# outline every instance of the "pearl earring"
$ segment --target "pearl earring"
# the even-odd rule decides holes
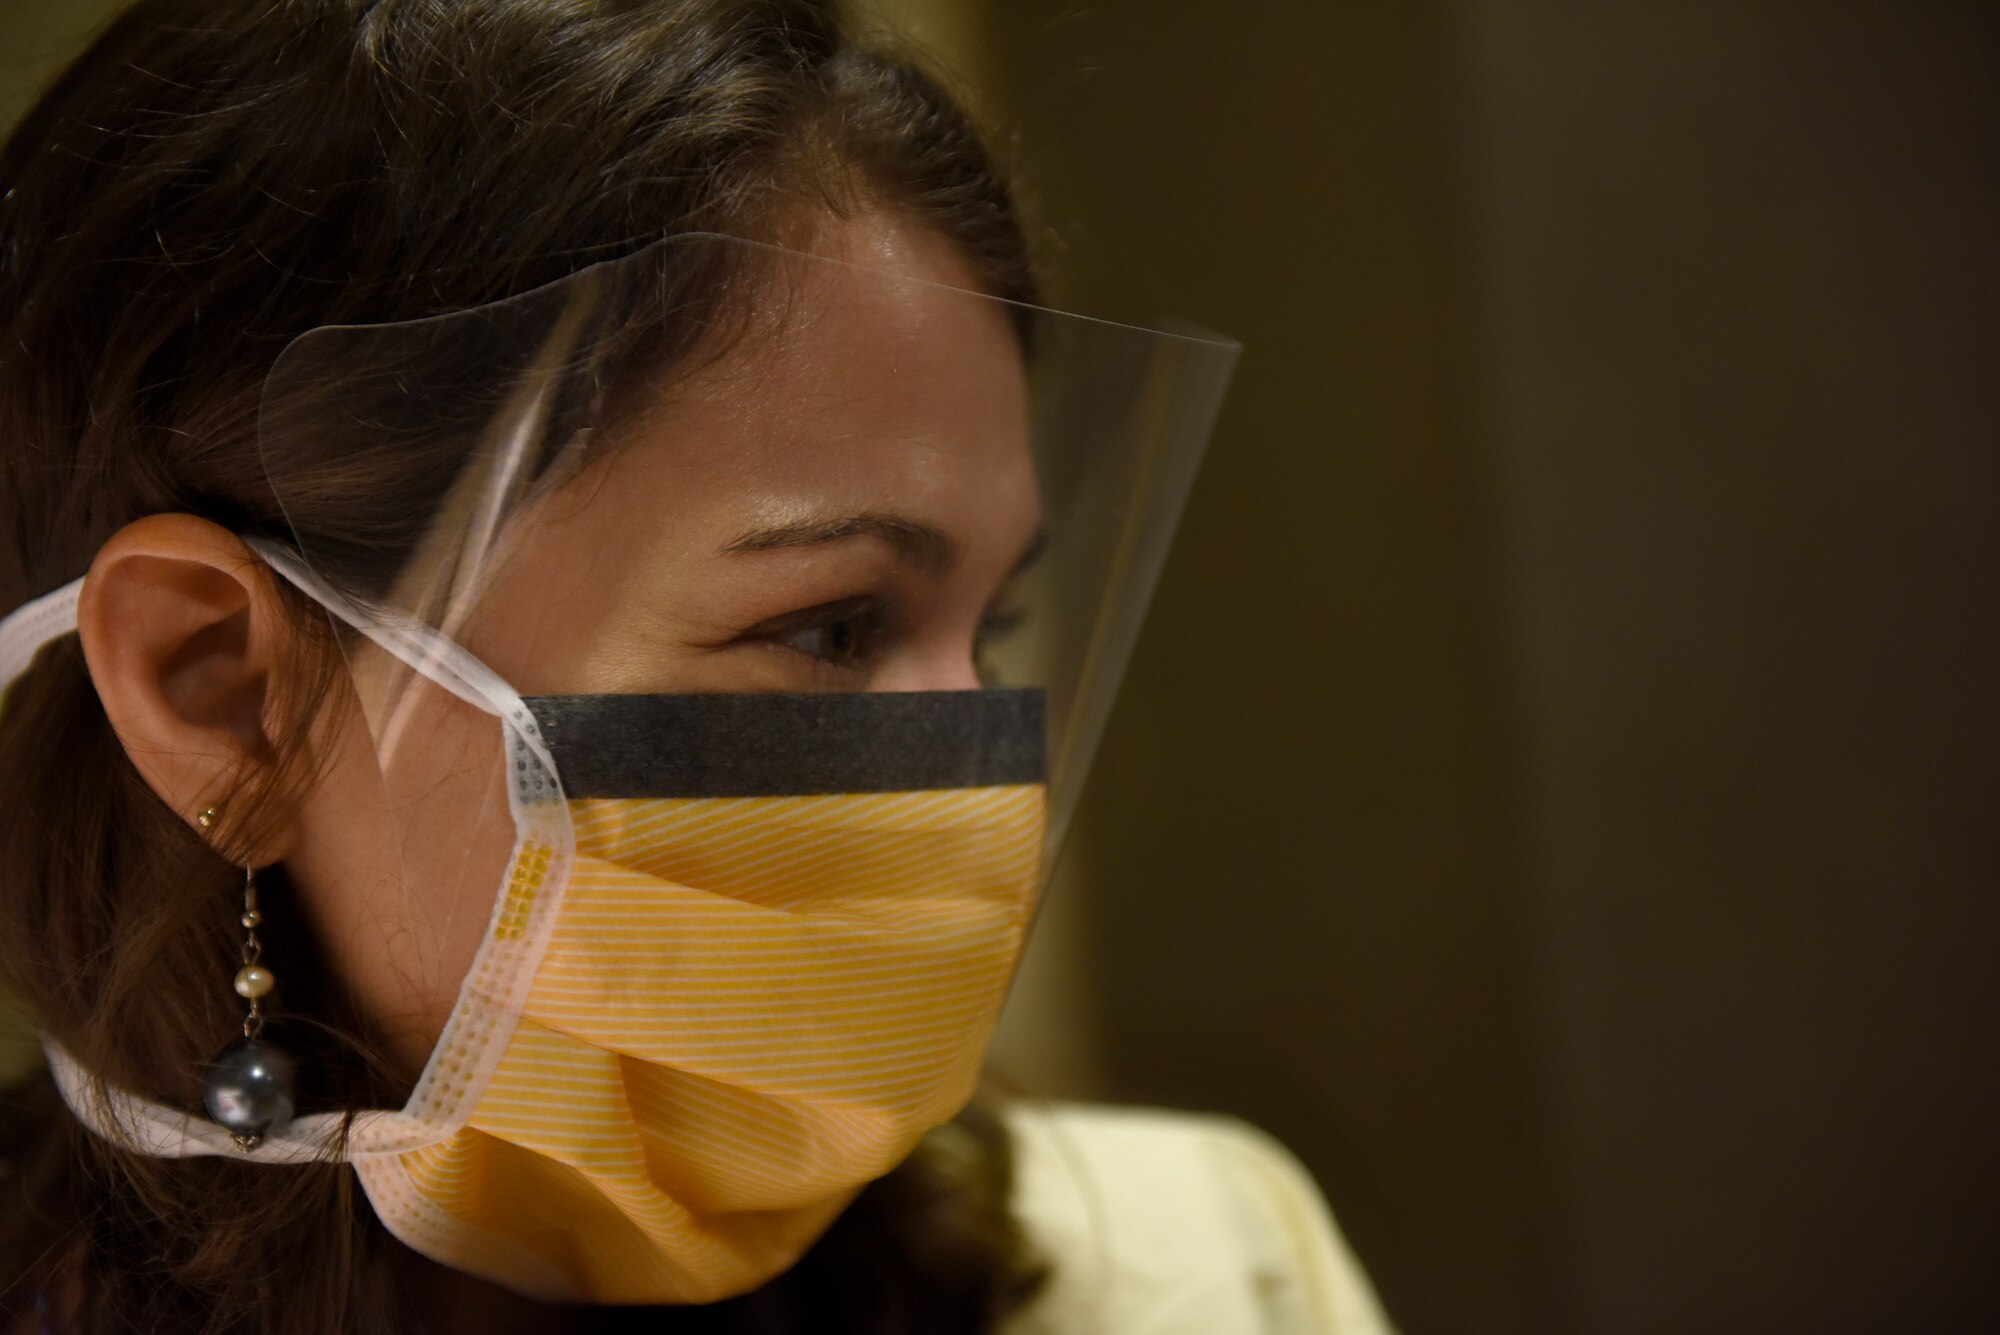
[[[261,964],[262,947],[256,931],[262,922],[253,869],[245,866],[243,906],[239,921],[244,933],[240,967],[234,978],[234,991],[249,1003],[240,1038],[230,1043],[210,1064],[204,1078],[203,1101],[212,1119],[229,1131],[240,1149],[255,1150],[269,1133],[281,1130],[293,1117],[295,1063],[283,1049],[261,1038],[264,1025],[263,1002],[276,985],[273,974]],[[204,830],[214,828],[218,812],[211,806],[199,814],[196,821]]]

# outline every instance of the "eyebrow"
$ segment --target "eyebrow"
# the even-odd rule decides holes
[[[858,537],[875,537],[890,544],[911,563],[931,573],[949,573],[963,558],[963,546],[943,529],[926,522],[884,512],[868,511],[826,519],[806,521],[755,529],[741,535],[722,548],[723,554],[818,546]],[[1010,574],[1020,574],[1040,557],[1047,544],[1046,530],[1038,530]]]
[[[824,545],[862,536],[875,537],[888,543],[913,564],[932,573],[948,573],[963,558],[961,544],[941,529],[928,523],[882,512],[864,512],[827,519],[805,521],[751,530],[724,546],[723,553],[753,552]]]

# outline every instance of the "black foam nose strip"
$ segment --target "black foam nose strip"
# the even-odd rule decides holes
[[[531,696],[524,699],[555,759],[566,796],[573,798],[679,798],[892,792],[1037,783],[1047,780],[1045,700],[1039,689],[875,693]]]

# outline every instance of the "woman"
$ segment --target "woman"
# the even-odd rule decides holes
[[[1041,881],[1226,375],[1232,348],[1041,312],[1010,192],[961,113],[908,65],[851,47],[819,6],[795,2],[142,0],[46,95],[0,159],[8,343],[0,352],[0,504],[6,508],[0,714],[0,959],[40,1024],[51,1068],[10,1104],[0,1274],[10,1330],[916,1330],[1375,1329],[1373,1306],[1293,1164],[1241,1128],[1195,1121],[967,1104]]]

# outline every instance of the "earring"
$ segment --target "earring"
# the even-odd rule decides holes
[[[255,1150],[272,1131],[281,1130],[294,1114],[294,1062],[287,1052],[261,1038],[264,1022],[262,1002],[274,990],[275,978],[261,963],[262,947],[256,931],[262,922],[253,869],[245,866],[243,906],[239,921],[244,933],[240,967],[234,978],[234,991],[249,1003],[240,1038],[228,1045],[210,1064],[204,1078],[203,1099],[211,1118],[230,1132],[239,1149]],[[201,811],[196,822],[204,829],[213,829],[218,815],[212,806]]]

